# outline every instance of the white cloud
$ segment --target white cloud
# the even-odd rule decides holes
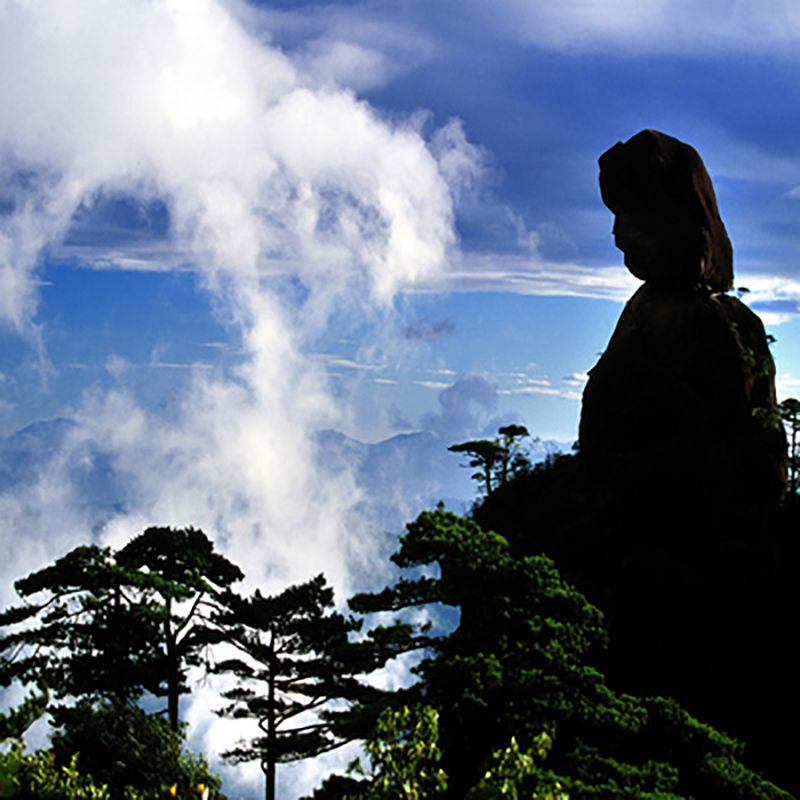
[[[376,371],[381,369],[381,365],[370,364],[353,361],[353,360],[331,355],[327,355],[319,357],[323,360],[331,367],[336,367],[362,371]]]
[[[247,25],[264,37],[288,43],[292,59],[301,69],[308,79],[318,86],[345,86],[358,92],[382,86],[407,69],[419,66],[435,56],[437,44],[428,30],[409,23],[409,16],[393,14],[397,7],[382,8],[377,4],[298,4],[293,10],[276,10],[264,5],[255,6],[240,0],[229,0],[229,6]]]
[[[779,373],[776,377],[776,388],[778,400],[780,403],[788,398],[797,398],[800,394],[800,378],[794,376],[788,373]]]
[[[442,166],[412,123],[385,122],[370,106],[332,84],[321,88],[282,53],[252,37],[219,0],[40,0],[34,3],[9,0],[0,5],[0,170],[10,193],[11,212],[0,218],[0,318],[24,332],[35,332],[35,266],[43,246],[58,247],[77,208],[87,209],[110,193],[167,204],[171,223],[168,239],[143,256],[139,243],[128,250],[118,241],[80,251],[88,267],[195,269],[242,334],[246,345],[242,369],[232,380],[197,376],[176,421],[158,419],[121,394],[92,399],[80,412],[85,434],[110,447],[139,488],[135,523],[200,524],[227,531],[240,543],[252,537],[255,518],[273,550],[281,551],[279,543],[329,535],[331,546],[317,550],[320,563],[334,546],[336,528],[354,493],[341,487],[320,491],[308,432],[337,415],[323,371],[303,356],[305,325],[313,334],[340,297],[356,286],[385,303],[400,288],[440,270],[454,241],[451,186],[463,186],[476,153],[456,124],[445,129],[439,145]],[[300,279],[312,295],[300,317],[270,292],[268,280],[286,273]],[[121,377],[125,364],[112,359],[109,373]],[[155,355],[153,365],[176,366]],[[290,562],[289,546],[277,559]]]
[[[113,355],[108,358],[106,365],[106,369],[118,382],[130,368],[129,362],[125,359],[117,355]]]
[[[561,398],[571,400],[576,400],[580,401],[582,397],[582,393],[574,390],[536,385],[515,387],[511,389],[499,389],[497,394],[504,395],[536,395]]]
[[[583,387],[589,378],[588,373],[574,373],[564,378],[564,380],[568,385],[577,386]]]
[[[325,373],[298,352],[282,321],[283,313],[279,307],[265,308],[270,299],[261,297],[245,341],[250,356],[232,380],[195,372],[193,385],[180,407],[167,418],[141,408],[123,391],[89,397],[78,417],[80,425],[73,437],[75,445],[85,438],[113,455],[114,468],[124,475],[127,488],[126,512],[108,521],[103,538],[118,546],[147,524],[196,525],[216,537],[232,559],[243,566],[251,583],[274,588],[325,571],[340,590],[348,586],[348,564],[358,545],[357,522],[350,518],[350,508],[359,497],[352,479],[346,472],[334,476],[318,471],[310,431],[331,424],[337,413],[327,391]]]
[[[383,53],[355,42],[327,38],[314,40],[296,60],[301,64],[304,72],[323,85],[346,86],[356,91],[361,92],[384,84],[392,72],[391,67]]]
[[[750,275],[744,274],[737,281],[738,285],[747,289],[742,299],[757,312],[764,324],[768,326],[777,326],[795,319],[800,311],[800,280],[789,276],[761,275]]]
[[[480,376],[469,375],[460,378],[451,384],[442,384],[432,381],[416,382],[428,388],[441,388],[438,399],[439,407],[437,411],[426,413],[420,421],[420,427],[434,434],[442,441],[451,442],[477,434],[485,428],[497,406],[497,386]]]
[[[10,0],[3,5],[0,33],[0,135],[3,175],[10,184],[23,172],[38,176],[18,183],[13,200],[16,211],[2,220],[2,316],[21,327],[36,300],[30,285],[31,270],[40,249],[63,236],[79,203],[90,203],[102,190],[166,200],[172,216],[172,246],[206,269],[252,278],[290,271],[310,283],[362,281],[385,300],[401,285],[437,270],[453,241],[451,196],[447,178],[462,148],[459,182],[475,154],[464,138],[449,137],[444,174],[413,125],[384,123],[368,105],[334,86],[317,90],[284,54],[253,39],[217,0],[173,0],[169,3],[98,0],[41,0],[35,4]]]
[[[489,153],[483,149],[471,144],[467,139],[462,120],[452,118],[448,123],[437,131],[431,140],[431,149],[437,159],[441,172],[446,178],[457,201],[465,194],[472,192],[484,182],[488,172]]]
[[[638,0],[566,0],[556,3],[545,0],[441,0],[434,4],[420,0],[403,4],[403,13],[398,13],[398,4],[392,2],[307,4],[290,11],[254,10],[246,6],[239,11],[245,18],[260,19],[266,30],[276,30],[288,42],[300,40],[308,62],[329,66],[335,75],[351,76],[357,89],[365,79],[381,85],[406,68],[419,66],[448,46],[449,32],[438,41],[430,32],[452,29],[455,14],[460,24],[479,31],[484,39],[499,35],[553,50],[582,53],[599,51],[626,56],[676,54],[699,58],[728,53],[781,55],[794,58],[800,38],[800,9],[786,0],[764,0],[756,4],[747,0]],[[380,60],[371,61],[375,70],[372,79],[356,72],[349,65],[369,56],[352,51],[380,52]],[[409,25],[408,18],[427,22],[427,27]]]
[[[414,385],[417,385],[425,388],[437,390],[443,390],[449,388],[452,384],[444,382],[436,381],[413,381]]]
[[[415,287],[417,291],[467,291],[471,292],[490,291],[524,294],[594,297],[622,301],[627,300],[641,284],[625,267],[616,266],[602,267],[588,267],[573,263],[548,262],[534,253],[530,255],[486,253],[461,253],[453,256],[450,267],[447,271],[420,282]]]

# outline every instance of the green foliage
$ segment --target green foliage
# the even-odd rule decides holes
[[[664,759],[668,756],[680,769],[680,785],[687,794],[701,796],[757,798],[761,800],[788,800],[792,796],[747,768],[741,761],[745,752],[745,744],[694,718],[672,698],[647,698],[643,702],[648,714],[648,724],[644,732],[643,741]]]
[[[800,454],[798,450],[798,433],[800,433],[800,400],[793,398],[788,398],[779,404],[780,416],[787,429],[789,436],[788,463],[789,469],[789,489],[792,494],[797,493],[798,483],[798,472],[800,468]]]
[[[512,424],[498,428],[498,435],[504,451],[500,466],[499,485],[505,484],[509,479],[528,472],[531,468],[531,463],[528,454],[528,450],[522,446],[522,440],[530,437],[530,433],[525,426],[517,424]]]
[[[348,774],[368,775],[359,781],[339,776],[331,776],[313,796],[317,800],[332,798],[339,800],[418,800],[447,792],[447,776],[439,766],[441,755],[439,748],[438,712],[429,706],[385,708],[365,745],[371,767],[367,774],[358,758],[348,768]],[[507,746],[492,754],[485,765],[483,777],[465,796],[465,800],[521,800],[570,800],[558,782],[529,794],[530,788],[522,789],[522,782],[536,774],[536,762],[544,759],[553,742],[545,732],[534,738],[531,749],[523,752],[514,737]]]
[[[245,577],[239,568],[214,550],[214,545],[204,532],[193,528],[175,529],[164,527],[151,527],[129,542],[118,554],[117,561],[133,579],[133,583],[152,620],[156,621],[162,632],[160,643],[165,667],[161,673],[154,694],[167,697],[169,721],[175,732],[179,726],[179,696],[189,690],[185,682],[187,667],[204,663],[203,654],[205,648],[226,638],[226,633],[212,624],[212,617],[220,613],[222,596],[229,597],[228,587]]]
[[[218,791],[219,779],[210,775],[211,783],[205,783],[201,780],[189,783],[184,776],[185,770],[178,769],[166,782],[139,790],[130,786],[116,788],[100,783],[83,769],[82,759],[76,752],[66,764],[60,764],[56,755],[51,749],[28,754],[21,743],[16,743],[9,751],[0,754],[0,798],[10,798],[14,800],[119,800],[207,800],[211,798],[222,798]],[[196,775],[201,778],[206,772],[201,772]],[[201,763],[194,756],[191,761]]]
[[[49,693],[46,689],[34,693],[25,698],[17,707],[0,714],[0,744],[10,739],[20,740],[29,727],[40,718],[41,718],[47,709],[49,702]]]
[[[757,383],[772,384],[774,377],[774,363],[767,348],[762,348],[757,339],[743,334],[741,328],[737,322],[731,321],[729,325],[743,362],[750,376],[749,380],[753,380]],[[781,414],[775,411],[773,400],[762,397],[760,404],[751,408],[751,414],[754,420],[765,430],[779,431],[781,427]],[[766,341],[768,345],[775,341],[774,337],[767,337]],[[751,402],[757,394],[751,395]]]
[[[760,426],[766,430],[781,431],[781,415],[770,408],[759,406],[751,409],[751,416],[758,422]]]
[[[150,667],[158,657],[158,631],[141,604],[129,602],[125,587],[131,580],[116,563],[110,549],[91,545],[78,547],[51,565],[15,582],[17,593],[24,599],[38,597],[39,601],[8,609],[0,615],[0,625],[19,628],[0,638],[0,684],[7,685],[14,679],[27,683],[45,683],[57,697],[115,697],[128,701],[134,700],[152,684]]]
[[[557,775],[548,772],[538,776],[540,782],[552,784],[566,790],[570,797],[581,798],[631,797],[641,800],[689,800],[689,796],[676,793],[679,781],[679,771],[667,763],[649,760],[641,764],[632,764],[602,752],[599,747],[586,745],[582,740],[576,740],[569,756],[568,769]]]
[[[385,708],[376,719],[374,726],[363,745],[369,760],[368,770],[358,758],[349,765],[347,776],[332,775],[313,794],[314,800],[419,800],[444,793],[447,786],[447,776],[438,765],[441,757],[438,745],[438,712],[429,706],[422,705],[414,707]],[[353,775],[363,776],[359,779],[348,777]]]
[[[447,777],[438,765],[441,755],[438,745],[438,712],[429,706],[422,706],[411,709],[404,707],[398,710],[386,709],[378,718],[375,731],[365,744],[371,765],[371,776],[368,797],[378,800],[421,800],[442,793],[447,787]],[[351,767],[351,771],[364,773],[358,760]]]
[[[613,690],[593,664],[608,643],[603,615],[542,555],[515,556],[504,537],[440,507],[409,524],[392,561],[407,574],[378,592],[355,595],[349,604],[356,613],[381,615],[380,620],[359,642],[349,641],[361,623],[334,611],[333,592],[322,575],[273,596],[238,597],[229,588],[243,573],[218,553],[202,531],[150,528],[119,551],[84,545],[15,584],[25,603],[0,613],[0,623],[9,631],[0,641],[0,682],[37,682],[68,703],[49,709],[55,723],[51,749],[28,755],[18,740],[0,758],[0,797],[117,800],[221,798],[220,783],[203,757],[186,752],[176,707],[190,666],[206,664],[208,647],[225,641],[239,652],[214,668],[237,679],[237,685],[223,694],[228,703],[218,714],[255,721],[263,732],[223,754],[234,763],[258,761],[265,773],[268,800],[275,797],[275,765],[311,757],[361,737],[369,765],[354,764],[350,776],[332,776],[313,796],[319,800],[415,800],[441,794],[475,800],[492,798],[566,800],[586,798],[789,798],[787,794],[743,765],[744,745],[694,718],[672,699],[635,697]],[[418,653],[417,684],[394,693],[380,691],[357,679],[397,656]],[[43,688],[0,717],[0,737],[17,740],[48,705],[49,694]],[[500,429],[505,455],[491,467],[487,488],[514,475],[513,447],[527,430]],[[145,692],[168,697],[168,716],[148,715],[133,703]],[[459,622],[440,633],[433,625],[444,609]]]
[[[552,739],[544,732],[534,739],[532,748],[523,753],[514,737],[508,746],[491,755],[485,775],[481,779],[465,796],[465,800],[495,800],[499,798],[508,798],[508,800],[517,800],[521,799],[520,790],[522,782],[536,773],[536,758],[543,760],[552,744]],[[534,799],[540,798],[550,800],[569,800],[569,795],[560,792],[561,786],[556,782],[553,792],[547,791],[525,796]]]
[[[596,798],[742,797],[774,798],[787,796],[741,764],[742,748],[737,742],[692,718],[673,700],[635,698],[612,690],[591,662],[608,643],[602,614],[559,574],[552,561],[542,556],[513,557],[504,538],[442,509],[422,513],[408,528],[392,561],[405,570],[425,567],[427,575],[403,580],[377,593],[356,595],[350,606],[361,613],[401,611],[415,606],[445,604],[460,609],[460,622],[452,633],[433,638],[428,630],[408,625],[396,639],[397,649],[420,649],[426,656],[415,669],[420,682],[399,694],[405,703],[420,702],[440,709],[442,766],[448,777],[448,796],[494,796]],[[545,740],[553,745],[545,766],[536,766],[534,756]],[[433,566],[438,567],[439,578],[428,577]]]
[[[0,797],[18,800],[110,800],[111,796],[105,786],[98,786],[88,777],[78,771],[78,754],[72,757],[68,765],[61,767],[57,766],[55,756],[51,751],[42,751],[32,754],[26,754],[22,745],[17,742],[9,752],[0,754]]]
[[[178,697],[189,690],[185,682],[187,667],[201,663],[205,646],[221,639],[224,633],[213,628],[209,615],[219,608],[221,594],[234,582],[244,577],[239,569],[214,550],[213,544],[202,531],[193,529],[149,528],[117,552],[94,545],[80,546],[48,566],[14,583],[25,603],[0,613],[0,625],[13,629],[0,639],[0,686],[15,681],[46,684],[56,697],[133,703],[146,692],[167,697],[170,725],[178,731]]]
[[[175,786],[178,798],[196,796],[196,787],[202,784],[208,791],[208,798],[221,798],[219,777],[211,773],[206,759],[183,750],[183,734],[175,732],[161,716],[148,714],[138,707],[114,702],[95,704],[84,702],[72,707],[53,710],[55,730],[52,739],[52,750],[57,765],[66,766],[79,752],[81,768],[97,785],[107,785],[112,800],[140,795],[152,796],[166,788]]]
[[[191,527],[180,529],[165,527],[150,527],[130,541],[118,554],[117,560],[121,567],[136,576],[141,589],[156,594],[165,600],[196,602],[197,597],[214,596],[221,590],[244,578],[242,571],[224,556],[216,552],[213,543],[203,531]]]
[[[426,648],[431,655],[416,669],[422,678],[419,688],[427,702],[442,710],[447,774],[464,780],[464,791],[478,779],[478,766],[513,737],[530,744],[542,731],[554,732],[557,720],[588,715],[599,722],[638,728],[644,715],[625,698],[610,694],[597,671],[583,663],[587,652],[606,643],[602,615],[561,578],[551,562],[543,557],[514,559],[503,536],[481,530],[473,521],[441,510],[423,513],[409,527],[393,560],[402,568],[439,565],[440,579],[405,580],[375,595],[358,595],[350,601],[354,610],[365,612],[382,611],[426,603],[442,603],[460,608],[460,625],[451,635],[433,640],[425,631],[416,631],[408,638],[407,648]]]

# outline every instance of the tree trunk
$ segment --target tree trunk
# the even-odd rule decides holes
[[[177,644],[171,621],[171,598],[167,598],[166,606],[165,634],[167,654],[167,704],[168,718],[171,729],[177,733],[179,729],[179,669],[177,653]]]
[[[266,800],[275,800],[276,794],[276,762],[275,755],[276,733],[275,706],[275,657],[274,648],[275,642],[274,635],[271,631],[270,635],[268,697],[268,712],[267,729],[268,751],[266,781]]]
[[[792,496],[797,492],[798,462],[797,464],[797,449],[796,436],[799,423],[797,412],[791,417],[791,449],[789,454],[790,474],[790,492]]]

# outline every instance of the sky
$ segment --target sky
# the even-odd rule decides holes
[[[294,0],[0,0],[0,436],[7,437],[33,423],[63,418],[74,424],[47,452],[39,470],[0,494],[1,601],[11,601],[10,581],[91,537],[116,546],[151,524],[203,527],[256,584],[274,587],[324,571],[343,593],[355,587],[376,556],[356,474],[321,457],[318,432],[333,430],[366,444],[425,431],[446,446],[514,421],[567,447],[576,437],[582,387],[637,282],[626,270],[611,237],[612,217],[599,198],[596,160],[606,149],[650,127],[691,143],[705,160],[733,246],[736,284],[775,338],[779,399],[800,394],[800,71],[800,9],[783,0],[560,0]],[[82,500],[76,482],[99,452],[113,468],[122,500],[102,514]]]

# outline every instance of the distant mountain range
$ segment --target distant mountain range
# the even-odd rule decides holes
[[[354,470],[358,484],[365,493],[364,507],[373,522],[386,530],[399,531],[423,509],[433,507],[441,500],[449,508],[460,513],[468,511],[476,495],[476,487],[470,476],[473,470],[460,468],[465,458],[446,449],[451,444],[428,432],[403,433],[373,444],[365,444],[336,431],[326,430],[316,434],[321,458],[334,468]],[[539,463],[549,455],[570,450],[571,444],[536,440],[530,446],[530,456],[532,463]]]
[[[96,442],[82,438],[70,442],[70,435],[80,427],[74,420],[59,418],[52,420],[36,422],[7,437],[0,437],[0,494],[20,491],[25,487],[33,486],[49,473],[57,471],[69,476],[72,501],[89,512],[89,518],[104,519],[124,509],[125,491],[123,477],[114,468],[112,454],[103,450]]]
[[[429,432],[403,433],[373,444],[364,443],[333,430],[322,430],[315,435],[320,469],[334,473],[351,470],[363,494],[360,510],[370,523],[385,531],[398,532],[423,509],[434,507],[441,499],[447,507],[459,512],[466,512],[475,496],[475,485],[470,478],[471,470],[460,468],[463,458],[447,451],[448,444]],[[0,493],[13,492],[36,483],[49,471],[57,469],[69,477],[73,498],[98,521],[125,510],[126,495],[125,478],[114,468],[114,455],[89,439],[70,436],[78,432],[78,424],[71,419],[59,418],[34,423],[7,437],[0,437]],[[552,453],[569,451],[569,445],[552,441],[538,442],[531,445],[531,459],[536,464]]]

